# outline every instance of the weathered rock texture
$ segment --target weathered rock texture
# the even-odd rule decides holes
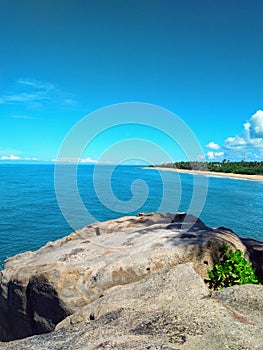
[[[257,267],[259,275],[263,276],[263,268],[262,243],[247,239],[241,239],[230,230],[224,228],[212,229],[193,216],[182,214],[155,214],[141,215],[91,225],[55,242],[49,243],[38,251],[21,254],[7,260],[4,269],[1,273],[0,296],[0,333],[2,342],[51,331],[56,328],[55,332],[35,336],[25,339],[0,343],[0,349],[190,349],[256,349],[262,349],[263,335],[262,331],[263,313],[263,286],[250,285],[230,287],[211,296],[203,280],[206,275],[207,268],[212,268],[218,256],[219,247],[224,242],[245,252]]]

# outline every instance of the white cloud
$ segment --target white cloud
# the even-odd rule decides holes
[[[31,103],[31,107],[35,104],[39,104],[39,105],[48,103],[51,104],[57,104],[65,106],[69,106],[74,103],[72,96],[68,93],[59,89],[52,84],[47,82],[39,81],[31,79],[19,79],[12,93],[6,94],[0,97],[0,104],[16,104]]]
[[[10,161],[16,160],[20,160],[21,158],[21,157],[13,155],[12,153],[10,156],[3,156],[2,155],[1,160],[12,160]]]
[[[234,137],[229,137],[225,140],[224,144],[224,148],[229,149],[245,150],[248,148],[263,148],[263,111],[259,110],[251,117],[249,121],[243,124],[244,128],[243,133]]]
[[[0,103],[3,104],[10,104],[30,102],[43,102],[49,100],[51,101],[51,96],[45,91],[37,91],[30,93],[24,92],[14,93],[16,94],[2,96],[0,99]]]
[[[1,103],[3,104],[7,104],[21,102],[25,102],[38,101],[43,98],[38,92],[34,93],[22,93],[21,91],[21,93],[10,95],[3,96],[1,99]]]
[[[52,159],[52,162],[65,163],[89,163],[91,164],[98,163],[98,161],[89,157],[85,158],[74,158],[64,157],[62,158]]]
[[[209,160],[214,159],[214,152],[211,151],[207,153],[207,157]]]
[[[213,150],[219,150],[220,148],[220,146],[214,142],[213,141],[209,142],[206,146],[206,148]]]
[[[233,137],[228,137],[225,141],[222,147],[225,152],[225,158],[240,159],[245,159],[249,160],[258,159],[263,157],[263,110],[258,110],[248,121],[243,124],[243,130],[241,134]]]
[[[255,139],[250,139],[248,143],[247,144],[248,146],[253,147],[259,148],[263,148],[263,139],[261,138],[253,138]]]
[[[55,86],[53,84],[36,80],[26,79],[19,79],[18,82],[18,84],[23,85],[29,87],[31,87],[38,90],[51,90],[55,89]]]
[[[243,124],[244,128],[245,131],[249,131],[250,129],[250,124],[251,123],[247,122]]]
[[[80,161],[82,163],[96,163],[99,161],[89,158],[91,157],[86,157],[88,158],[83,158],[85,159],[81,158]]]
[[[228,149],[229,148],[235,148],[239,147],[239,148],[244,146],[248,143],[247,142],[243,137],[238,135],[238,136],[233,137],[229,137],[225,140],[224,147]]]
[[[224,141],[227,143],[231,143],[236,139],[233,137],[229,137]]]
[[[211,160],[216,159],[214,158],[222,157],[224,154],[224,152],[216,152],[210,151],[206,154],[208,159]]]
[[[250,119],[247,123],[244,124],[245,128],[250,131],[250,136],[253,138],[263,138],[263,112],[262,110],[258,110]]]
[[[34,157],[30,158],[31,157],[25,157],[24,160],[29,161],[37,161],[38,159]]]
[[[25,158],[16,155],[10,154],[12,155],[6,156],[7,155],[0,157],[0,160],[15,161],[19,160],[22,161],[37,161],[38,159],[34,157],[23,157]]]

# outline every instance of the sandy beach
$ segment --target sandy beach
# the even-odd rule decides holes
[[[157,167],[149,168],[150,169],[152,169],[164,171],[171,171],[181,173],[193,174],[198,175],[209,176],[218,177],[233,178],[243,180],[262,181],[263,181],[263,175],[257,175],[237,174],[232,173],[214,172],[206,171],[192,170],[188,170],[173,168]]]

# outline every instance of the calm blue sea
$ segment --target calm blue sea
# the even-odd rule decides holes
[[[28,250],[36,250],[47,242],[58,239],[73,231],[63,216],[57,203],[54,185],[54,165],[42,165],[30,164],[26,165],[0,164],[0,264],[1,268],[5,258]],[[178,174],[163,171],[161,176],[157,170],[147,169],[135,166],[120,166],[115,169],[111,178],[111,185],[114,195],[120,200],[127,201],[132,198],[132,181],[139,179],[145,181],[148,186],[148,194],[145,203],[139,208],[130,212],[121,213],[111,210],[106,205],[101,203],[94,188],[93,179],[94,165],[81,165],[78,169],[77,176],[78,186],[80,195],[85,205],[96,221],[101,221],[115,218],[125,215],[131,215],[141,212],[158,211],[161,205],[163,189],[163,180],[167,183],[171,193],[170,198],[166,198],[165,211],[174,211],[174,207],[180,211],[188,211],[193,192],[193,182],[194,176],[189,174],[180,174],[180,187],[178,183]],[[208,177],[209,184],[207,197],[204,208],[201,214],[201,218],[208,225],[213,227],[224,226],[229,228],[244,237],[250,237],[263,241],[263,182],[257,182],[224,178]],[[90,223],[79,217],[76,225],[80,228]],[[175,195],[176,190],[181,193],[180,198]],[[178,197],[180,201],[178,209],[177,207]],[[72,206],[72,212],[77,209]],[[106,190],[103,196],[107,196]],[[104,177],[102,171],[100,176]]]

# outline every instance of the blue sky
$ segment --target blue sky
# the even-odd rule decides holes
[[[184,120],[198,138],[207,160],[243,159],[245,151],[247,160],[263,160],[263,20],[263,2],[259,0],[121,0],[0,0],[0,147],[0,162],[37,161],[51,161],[56,158],[64,137],[81,118],[98,109],[113,104],[128,102],[140,102],[154,104],[170,110]],[[156,133],[145,132],[135,125],[132,130],[124,130],[125,126],[106,132],[86,148],[82,156],[84,161],[98,160],[103,152],[110,144],[121,140],[127,132],[135,138],[139,138],[146,133],[148,140],[156,140]],[[185,160],[181,152],[176,150],[170,141],[158,136],[163,146],[174,161]]]

